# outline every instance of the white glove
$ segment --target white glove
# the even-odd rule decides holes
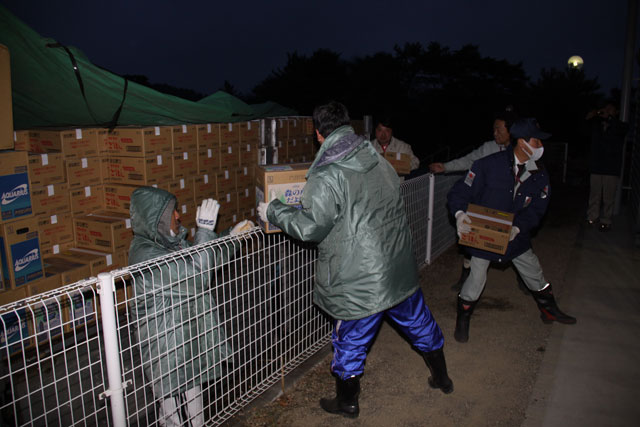
[[[255,226],[253,222],[245,219],[234,226],[230,232],[230,235],[236,235],[241,233]]]
[[[265,223],[269,222],[268,221],[267,215],[267,211],[269,204],[269,203],[264,202],[260,202],[258,206],[258,215],[261,220]]]
[[[471,230],[471,220],[468,215],[461,210],[455,213],[457,231],[458,237],[461,238],[463,234],[469,233]]]
[[[201,206],[197,208],[196,219],[196,223],[198,227],[204,228],[213,231],[215,227],[217,220],[218,214],[220,207],[219,203],[215,200],[210,198],[204,200]]]
[[[517,226],[512,226],[510,233],[510,236],[509,241],[513,241],[518,234],[519,234],[520,230]]]

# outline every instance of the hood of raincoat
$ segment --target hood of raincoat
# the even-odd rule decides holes
[[[346,125],[340,127],[330,134],[321,145],[317,155],[307,174],[307,178],[317,168],[338,162],[340,166],[360,173],[366,173],[378,164],[379,160],[378,156],[369,141],[365,141],[363,137],[356,134],[351,126]]]
[[[171,236],[170,231],[171,217],[173,214],[177,201],[174,195],[164,190],[152,187],[139,187],[132,193],[130,209],[131,222],[134,235],[147,239],[159,245],[171,250],[180,249],[180,241],[184,239],[188,231],[184,227],[180,226],[180,232],[175,236]]]

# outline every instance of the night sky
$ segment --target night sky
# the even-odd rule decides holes
[[[381,51],[391,52],[395,44],[436,41],[454,50],[469,43],[478,45],[482,55],[523,63],[526,71],[535,81],[541,68],[564,68],[570,55],[583,56],[587,78],[597,77],[605,90],[621,86],[626,22],[627,0],[554,0],[520,1],[514,0],[382,1],[378,0],[272,1],[157,1],[114,0],[106,2],[59,0],[2,0],[2,4],[41,35],[81,49],[93,63],[120,74],[144,74],[154,83],[164,83],[195,90],[206,95],[217,91],[227,79],[241,92],[247,93],[273,70],[285,65],[288,51],[309,54],[320,47],[340,52],[345,60]]]

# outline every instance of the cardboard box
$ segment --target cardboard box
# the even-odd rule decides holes
[[[224,194],[235,191],[235,179],[236,181],[235,172],[236,168],[231,170],[225,169],[216,173],[216,195]]]
[[[76,216],[85,215],[104,208],[104,190],[102,185],[98,185],[96,186],[88,186],[81,188],[74,189],[69,191],[70,204],[72,213],[74,217]]]
[[[105,183],[117,183],[141,186],[156,184],[169,181],[173,179],[173,173],[172,158],[171,154],[161,154],[142,158],[117,156],[102,159],[102,172]]]
[[[220,125],[216,123],[217,124],[209,124],[199,125],[196,127],[197,143],[197,151],[211,149],[218,151],[220,142]]]
[[[198,158],[196,150],[192,151],[176,152],[172,154],[173,160],[173,179],[190,178],[197,176],[198,172]]]
[[[309,162],[302,164],[282,165],[260,166],[256,167],[256,206],[261,202],[270,202],[273,198],[277,198],[286,204],[294,206],[300,206],[303,190],[306,183],[305,176],[310,166]],[[281,230],[269,223],[266,224],[261,221],[258,222],[267,233],[279,232]]]
[[[14,131],[13,135],[14,147],[15,151],[27,151],[33,153],[44,153],[47,151],[42,147],[40,146],[40,142],[36,132],[27,130],[21,130],[17,131]]]
[[[224,143],[224,141],[221,145],[219,154],[220,164],[220,169],[234,168],[239,166],[239,143]]]
[[[170,182],[165,185],[165,189],[176,197],[179,204],[190,203],[194,203],[193,190],[191,183],[192,178],[190,179],[178,179]]]
[[[32,305],[33,309],[33,325],[35,328],[34,333],[37,344],[43,344],[63,334],[63,317],[64,307],[68,305],[68,299],[65,297],[56,298],[50,297]]]
[[[31,321],[31,316],[24,307],[1,314],[3,327],[0,330],[0,352],[3,354],[9,353],[11,355],[21,352],[34,344],[29,330],[29,324]],[[6,346],[9,346],[8,351]]]
[[[239,222],[239,217],[237,212],[226,210],[223,214],[221,209],[216,227],[216,231],[219,233],[232,227]]]
[[[0,291],[0,306],[17,302],[27,297],[27,288],[28,287],[24,286],[16,289],[12,289],[4,290]]]
[[[0,149],[13,149],[13,124],[12,101],[11,76],[10,63],[10,54],[7,47],[0,44]]]
[[[57,289],[61,286],[61,279],[59,275],[54,273],[46,272],[45,271],[45,275],[39,279],[29,283],[26,288],[28,296],[34,296]]]
[[[220,140],[221,146],[225,146],[230,144],[234,145],[239,143],[240,139],[240,128],[239,123],[221,123],[220,126]]]
[[[245,189],[237,191],[238,199],[238,212],[244,212],[251,209],[255,206],[255,186],[248,187],[243,188]]]
[[[66,319],[68,319],[65,329],[69,331],[75,328],[83,327],[96,321],[95,299],[96,295],[92,289],[93,288],[87,286],[86,288],[76,290],[70,293],[70,303],[68,307],[68,311],[64,314]]]
[[[396,153],[388,151],[384,153],[384,157],[393,167],[399,175],[405,175],[410,174],[411,170],[411,159],[410,155],[403,153]]]
[[[180,215],[180,219],[181,225],[188,229],[195,228],[196,226],[196,219],[197,207],[194,201],[192,200],[184,201],[178,200],[179,205],[176,207]],[[219,209],[222,210],[222,207]]]
[[[240,143],[238,147],[239,155],[239,164],[242,166],[247,165],[252,166],[258,164],[258,144],[255,142],[247,142],[245,143]]]
[[[31,142],[31,147],[34,149],[29,151],[38,153],[55,152],[62,152],[62,141],[60,137],[60,131],[56,130],[31,130],[29,133],[29,139]]]
[[[239,141],[242,143],[255,143],[255,145],[259,145],[261,136],[260,133],[260,120],[254,120],[252,121],[242,122],[238,123],[240,135],[239,136]]]
[[[113,253],[77,248],[73,247],[61,252],[60,251],[60,256],[78,261],[89,265],[91,272],[91,276],[97,277],[98,273],[108,272],[126,267],[128,265],[128,261],[125,255],[125,251],[120,251]]]
[[[59,253],[75,246],[75,240],[64,242],[52,242],[49,244],[41,245],[41,254],[43,257],[55,255],[59,254]]]
[[[130,211],[131,197],[133,192],[138,186],[122,184],[106,184],[103,186],[104,192],[104,209],[108,211],[120,213],[128,215]]]
[[[37,216],[42,215],[46,215],[50,216],[57,213],[70,212],[71,208],[68,187],[67,183],[57,183],[44,186],[36,187],[32,189],[32,204],[33,214]]]
[[[189,151],[196,152],[198,149],[196,125],[180,125],[171,127],[172,141],[172,152],[175,153]]]
[[[119,127],[112,131],[105,129],[98,131],[98,142],[101,153],[108,154],[114,156],[139,157],[147,157],[162,154],[169,154],[172,150],[172,144],[171,127],[163,127],[157,126],[153,127],[136,128],[134,127]]]
[[[62,152],[63,156],[66,160],[71,159],[76,159],[99,156],[100,152],[98,146],[98,137],[96,129],[83,129],[78,128],[74,129],[64,130],[59,132],[59,137],[61,141]]]
[[[108,252],[115,252],[128,249],[133,236],[130,219],[126,216],[103,211],[74,218],[75,239],[77,247],[93,250]]]
[[[287,119],[288,125],[288,139],[299,139],[304,136],[306,131],[304,121],[300,118],[295,117]]]
[[[218,148],[207,148],[201,149],[197,152],[197,169],[198,175],[209,174],[216,172],[220,167],[220,154]]]
[[[48,247],[58,243],[73,242],[74,238],[73,223],[71,212],[66,213],[64,213],[49,215],[41,215],[36,217],[37,221],[38,232],[41,248]]]
[[[58,255],[56,255],[43,258],[44,268],[50,273],[56,274],[60,275],[61,282],[60,285],[62,286],[75,283],[90,277],[90,268],[88,265],[62,257]]]
[[[82,187],[90,185],[98,185],[102,183],[101,166],[102,159],[99,157],[88,157],[86,158],[78,158],[70,159],[65,161],[67,182],[70,190],[71,189]]]
[[[31,185],[35,187],[65,182],[65,167],[61,153],[53,153],[33,154],[29,154],[28,159],[28,168]]]
[[[28,173],[28,156],[26,152],[16,151],[2,151],[0,154],[0,199],[1,197],[0,210],[1,214],[0,223],[28,217],[32,215],[31,186]]]
[[[254,187],[255,179],[255,165],[250,166],[246,165],[242,166],[234,171],[235,175],[235,186],[238,191],[242,190],[247,187]]]
[[[473,204],[468,204],[467,213],[471,220],[471,232],[462,235],[459,241],[460,244],[500,254],[505,254],[508,245],[514,215],[512,213],[504,212],[493,209],[480,206]]]
[[[215,198],[217,193],[216,186],[216,176],[214,175],[204,174],[204,175],[193,178],[193,196],[196,206],[199,206],[204,199],[211,198]]]
[[[44,276],[37,226],[37,221],[35,217],[18,220],[0,225],[0,256],[2,272],[2,289],[16,288],[21,287],[32,281],[39,279]]]

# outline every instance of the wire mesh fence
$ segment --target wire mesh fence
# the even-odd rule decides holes
[[[329,342],[331,326],[329,319],[313,305],[312,296],[316,250],[314,246],[293,240],[282,234],[266,234],[255,228],[238,236],[222,238],[159,258],[0,307],[0,386],[2,390],[0,413],[2,425],[135,426],[162,425],[161,420],[181,424],[186,418],[211,425],[220,425]],[[457,177],[437,177],[426,175],[403,183],[402,189],[419,265],[430,262],[455,241],[455,231],[449,222],[445,206],[446,193]]]

